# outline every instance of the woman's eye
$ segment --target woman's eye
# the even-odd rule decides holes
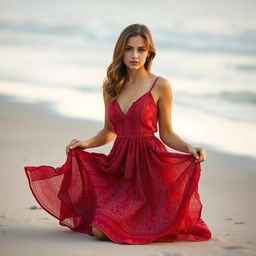
[[[144,52],[146,50],[142,48],[143,49],[139,49],[139,51]],[[131,48],[127,47],[129,48],[125,48],[125,50],[128,50],[126,51],[133,49]]]

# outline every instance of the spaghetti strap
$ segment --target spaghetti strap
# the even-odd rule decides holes
[[[153,88],[155,84],[159,77],[160,76],[157,76],[154,82],[149,91],[150,93]]]

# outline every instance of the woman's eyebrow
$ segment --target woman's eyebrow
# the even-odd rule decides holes
[[[140,46],[137,48],[147,48],[144,46]],[[133,48],[133,46],[128,45],[125,47],[129,47]]]

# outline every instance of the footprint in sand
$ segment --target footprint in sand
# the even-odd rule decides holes
[[[238,222],[235,222],[235,224],[244,224],[244,222],[242,221]]]
[[[237,221],[235,222],[233,223],[235,224],[244,224],[244,221]],[[230,218],[226,218],[225,221],[232,221],[234,219]]]
[[[32,206],[31,205],[29,209],[33,210],[38,209],[42,209],[42,208],[35,205]]]
[[[247,249],[247,248],[240,246],[227,246],[222,248],[225,248],[223,249],[230,250],[236,250]]]

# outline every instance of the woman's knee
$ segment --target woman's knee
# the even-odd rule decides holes
[[[93,226],[92,227],[92,232],[97,239],[102,240],[108,240],[108,238],[104,232],[103,232],[99,229]]]

